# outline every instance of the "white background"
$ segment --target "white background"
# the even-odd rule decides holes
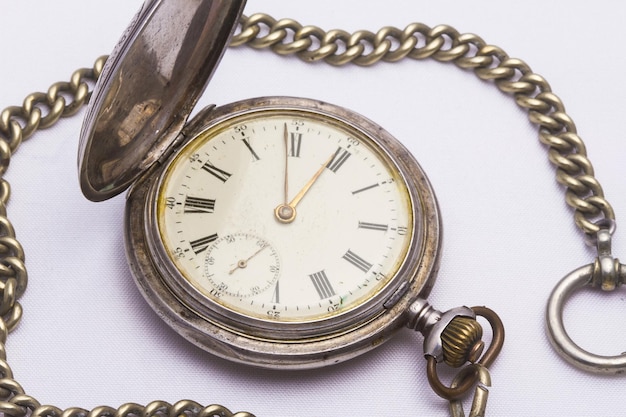
[[[553,352],[545,336],[544,306],[551,289],[565,273],[593,260],[594,252],[585,247],[547,158],[546,148],[536,140],[536,130],[510,97],[453,65],[429,61],[380,64],[372,68],[347,67],[338,69],[325,64],[312,65],[245,48],[229,50],[200,104],[223,103],[260,95],[290,95],[316,98],[356,110],[385,127],[413,152],[431,178],[438,196],[445,227],[442,267],[430,302],[442,310],[459,305],[488,305],[500,314],[508,330],[505,349],[493,367],[488,414],[514,416],[555,416],[624,415],[625,376],[594,376],[570,367]],[[158,319],[137,291],[125,263],[122,233],[124,196],[99,204],[87,202],[79,192],[76,171],[76,151],[81,119],[80,115],[38,134],[19,149],[6,176],[14,187],[8,213],[26,250],[30,282],[22,301],[26,313],[18,329],[11,334],[7,345],[10,364],[27,393],[50,405],[86,407],[189,398],[205,404],[220,402],[234,410],[249,410],[260,416],[447,416],[446,403],[434,395],[425,380],[420,335],[405,331],[376,351],[336,367],[306,372],[276,372],[257,370],[220,360],[188,344]],[[264,12],[329,29],[359,30],[421,22],[429,25],[450,24],[462,32],[473,32],[522,59],[549,81],[578,125],[599,179],[619,218],[613,247],[615,255],[624,257],[626,240],[619,224],[626,207],[624,117],[626,92],[623,29],[626,7],[614,1],[461,1],[431,2],[411,0],[326,0],[306,1],[250,0],[245,13]],[[140,0],[0,0],[1,19],[0,108],[20,103],[27,93],[46,90],[53,81],[68,79],[73,69],[91,65],[96,57],[109,52],[139,6]],[[566,323],[573,338],[585,348],[604,355],[626,351],[626,291],[610,295],[588,292],[575,296],[566,310]]]

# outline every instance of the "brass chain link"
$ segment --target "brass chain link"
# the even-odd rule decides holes
[[[408,58],[417,60],[431,58],[441,62],[451,62],[463,69],[472,70],[480,79],[493,82],[502,92],[512,95],[519,106],[528,112],[529,120],[539,128],[539,140],[548,146],[549,159],[556,167],[556,180],[566,188],[566,202],[573,208],[576,225],[588,236],[593,236],[601,229],[614,224],[614,212],[604,195],[572,119],[568,116],[560,99],[553,93],[547,81],[521,60],[509,57],[501,48],[487,44],[475,34],[461,34],[454,28],[443,25],[432,28],[420,23],[409,24],[404,30],[393,27],[384,27],[375,33],[363,30],[352,33],[341,30],[325,31],[315,26],[303,26],[293,19],[277,20],[265,14],[241,17],[238,30],[231,42],[231,46],[247,45],[259,49],[268,48],[280,55],[295,55],[307,62],[323,61],[338,66],[350,63],[367,66],[383,61],[393,62]],[[8,417],[106,417],[153,416],[164,417],[185,415],[189,417],[254,417],[247,412],[233,413],[218,404],[204,407],[192,401],[180,401],[174,405],[159,400],[144,406],[128,403],[118,408],[99,407],[90,411],[79,408],[62,409],[43,405],[28,395],[14,378],[6,357],[5,345],[8,334],[20,322],[22,309],[18,301],[28,285],[24,252],[5,210],[10,194],[10,187],[4,176],[12,156],[23,142],[38,130],[50,127],[61,118],[73,115],[88,101],[93,85],[100,75],[107,57],[100,57],[93,67],[76,71],[68,82],[55,83],[44,93],[34,93],[26,97],[22,105],[7,107],[0,114],[0,413]]]
[[[280,55],[294,55],[307,62],[324,61],[332,65],[344,65],[350,63],[367,66],[383,61],[394,62],[407,58],[418,60],[429,58],[442,62],[451,62],[463,69],[472,70],[480,79],[493,82],[502,92],[512,95],[519,106],[528,112],[529,120],[539,128],[539,140],[548,146],[549,159],[556,167],[556,177],[558,182],[566,187],[566,202],[573,208],[576,225],[593,241],[593,237],[601,228],[614,227],[614,211],[604,196],[601,185],[595,177],[592,165],[587,157],[584,143],[577,133],[575,124],[567,113],[560,98],[553,93],[549,84],[543,77],[533,72],[523,60],[509,57],[500,47],[487,44],[475,34],[461,34],[453,27],[442,25],[432,28],[420,23],[409,24],[404,30],[393,27],[384,27],[375,33],[363,30],[352,33],[340,30],[324,31],[316,26],[303,26],[293,19],[276,20],[265,14],[256,14],[249,17],[242,17],[240,30],[233,39],[232,47],[246,44],[254,48],[268,48]]]

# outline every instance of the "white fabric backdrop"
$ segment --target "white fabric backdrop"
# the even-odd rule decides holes
[[[542,145],[536,140],[536,131],[513,101],[490,84],[452,66],[429,61],[377,65],[372,68],[334,68],[325,64],[309,65],[294,59],[242,48],[228,51],[200,105],[264,95],[290,95],[316,98],[350,108],[378,122],[408,146],[428,173],[438,195],[445,226],[443,263],[431,302],[441,310],[460,305],[488,305],[500,313],[508,331],[504,351],[491,370],[493,379],[488,411],[490,415],[525,416],[565,416],[622,415],[626,377],[594,376],[570,367],[553,352],[544,334],[544,304],[554,284],[567,272],[591,261],[595,254],[583,244]],[[81,117],[76,117],[38,134],[19,149],[7,176],[14,188],[8,212],[26,249],[30,280],[23,302],[25,317],[8,342],[8,355],[15,374],[29,394],[50,405],[87,407],[188,398],[204,403],[220,402],[235,410],[249,410],[260,416],[446,416],[446,403],[434,395],[425,381],[420,336],[406,331],[372,353],[332,368],[306,372],[263,372],[217,359],[188,344],[158,319],[135,288],[125,262],[122,233],[124,196],[97,205],[84,200],[77,185],[76,153]],[[614,255],[625,257],[626,239],[618,224],[626,210],[624,116],[625,98],[623,28],[626,6],[613,1],[532,0],[505,5],[498,1],[449,2],[343,0],[292,1],[249,0],[245,13],[264,12],[329,29],[376,29],[384,25],[404,26],[416,20],[430,25],[451,24],[462,32],[473,32],[529,63],[534,70],[546,77],[577,123],[601,182],[619,217],[614,243]],[[91,65],[96,57],[109,52],[139,6],[140,0],[21,0],[0,0],[1,18],[0,107],[17,104],[31,91],[44,91],[54,81],[67,79],[75,68]],[[589,291],[576,296],[566,309],[566,322],[573,337],[584,347],[604,355],[626,351],[626,291],[610,296]]]

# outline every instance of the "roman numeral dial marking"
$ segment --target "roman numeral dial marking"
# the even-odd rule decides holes
[[[352,194],[354,195],[373,189],[380,186],[379,185],[378,183],[372,185],[353,191]]]
[[[258,161],[261,159],[252,147],[248,139],[246,138],[244,139],[242,139],[242,141],[246,147],[250,152],[254,160],[254,161]]]
[[[300,154],[303,134],[298,132],[291,132],[290,135],[290,143],[289,156],[294,157],[300,157]]]
[[[219,180],[225,183],[231,176],[232,174],[229,173],[221,169],[216,167],[209,162],[206,162],[202,167],[202,169],[209,173]]]
[[[212,213],[214,212],[216,200],[212,199],[199,198],[199,197],[186,196],[184,204],[184,213]]]
[[[272,295],[271,302],[277,304],[281,303],[280,302],[280,284],[278,281],[275,286],[274,291]]]
[[[209,236],[205,237],[192,241],[189,242],[192,249],[196,254],[198,254],[206,250],[211,243],[218,239],[218,234],[214,234]]]
[[[341,257],[356,267],[366,273],[373,265],[354,253],[349,249],[346,254]]]
[[[339,146],[333,157],[331,161],[328,163],[326,167],[335,173],[337,172],[351,155],[348,151],[340,147]]]
[[[389,226],[384,224],[379,224],[364,222],[359,221],[359,226],[357,226],[361,229],[364,229],[378,231],[387,231],[389,228]]]
[[[322,270],[309,276],[320,298],[320,299],[324,299],[329,298],[337,294],[335,292],[324,270]]]

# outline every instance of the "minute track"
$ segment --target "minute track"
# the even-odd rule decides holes
[[[388,281],[383,279],[370,286],[362,286],[363,274],[375,265],[390,279],[407,249],[410,236],[390,245],[376,237],[398,222],[392,220],[396,209],[408,223],[410,216],[409,199],[402,183],[392,183],[380,187],[378,176],[393,177],[395,169],[376,149],[370,139],[335,122],[327,123],[322,116],[299,111],[280,110],[245,114],[228,121],[228,126],[213,133],[210,129],[187,144],[175,158],[176,165],[164,174],[162,193],[173,193],[178,187],[180,177],[187,186],[187,211],[202,210],[206,215],[182,212],[179,220],[174,213],[163,211],[161,235],[167,239],[170,222],[183,221],[178,232],[189,236],[194,251],[201,256],[196,259],[176,260],[194,287],[203,294],[219,294],[219,304],[251,317],[268,318],[268,312],[260,306],[271,300],[280,306],[281,315],[271,314],[270,319],[280,321],[305,321],[334,316],[357,306],[360,302],[383,288]],[[272,245],[280,255],[280,270],[270,265],[265,250],[251,260],[247,257],[257,252],[251,246],[234,252],[240,235],[258,236]],[[290,222],[283,223],[266,218],[286,197],[297,202],[297,213]],[[231,282],[240,276],[261,277],[274,272],[279,273],[280,279],[268,289],[266,280],[242,285]],[[211,285],[205,288],[203,277],[194,275],[201,257],[210,263]],[[343,240],[363,241],[368,248],[364,253],[346,252]],[[192,170],[195,153],[207,156],[201,170]],[[397,195],[396,202],[379,205],[383,191]],[[352,193],[360,187],[355,182],[377,184],[357,197]],[[342,303],[319,304],[319,299],[331,299],[343,293]],[[220,277],[215,267],[222,262],[226,277]],[[252,156],[245,143],[252,144],[258,159]],[[205,230],[210,238],[197,238],[200,230]],[[355,219],[382,219],[375,221],[362,220],[355,225]],[[207,173],[217,181],[207,182]],[[247,141],[238,138],[245,131]],[[368,233],[360,237],[359,229]],[[229,255],[228,261],[218,259]],[[301,253],[297,259],[291,253]],[[215,232],[220,238],[210,237]],[[288,169],[288,182],[284,177]]]

